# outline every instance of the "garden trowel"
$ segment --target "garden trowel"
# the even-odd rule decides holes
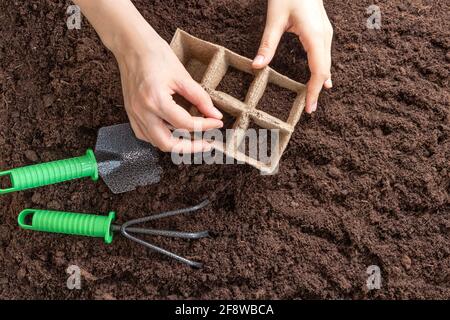
[[[114,194],[135,190],[136,187],[159,183],[162,170],[158,163],[158,151],[150,144],[136,138],[129,123],[100,128],[94,153],[90,148],[84,156],[18,168],[0,172],[1,181],[9,177],[6,188],[0,188],[0,195],[12,192],[24,190],[81,178],[89,177],[96,182],[100,176]]]

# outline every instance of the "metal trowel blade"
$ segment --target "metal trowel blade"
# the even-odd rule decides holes
[[[100,176],[113,193],[117,194],[134,190],[139,186],[144,186],[154,184],[159,182],[162,169],[158,163],[159,157],[159,151],[149,143],[140,140],[136,138],[129,123],[125,123],[101,128],[98,133],[97,141],[95,151]]]

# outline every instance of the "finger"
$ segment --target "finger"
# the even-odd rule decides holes
[[[330,61],[327,57],[326,49],[324,45],[320,43],[316,43],[309,47],[308,53],[308,62],[311,73],[311,77],[307,85],[306,112],[311,113],[316,111],[318,98],[322,88],[327,80],[331,79],[330,68]]]
[[[176,128],[189,130],[190,131],[204,131],[223,127],[223,121],[213,118],[194,117],[186,110],[180,106],[176,104],[171,95],[165,95],[161,97],[160,103],[161,107],[159,116],[168,122]]]
[[[210,97],[206,91],[194,80],[190,76],[186,76],[183,80],[178,82],[177,85],[176,91],[185,98],[197,107],[200,112],[207,117],[222,119],[223,115],[214,105]]]
[[[173,138],[172,137],[173,145],[171,152],[178,153],[193,153],[206,152],[211,150],[212,149],[212,145],[206,141],[204,140],[192,140],[184,138],[179,139]]]
[[[138,122],[130,118],[130,124],[133,131],[137,139],[149,142],[151,143],[146,136],[143,129],[141,127]]]
[[[330,75],[325,81],[323,85],[325,89],[330,89],[334,86],[333,85],[331,74],[331,36],[329,40],[328,38],[326,45],[325,54],[326,64],[329,71]]]
[[[284,33],[286,26],[286,20],[284,15],[280,14],[278,10],[269,7],[268,14],[265,29],[260,44],[258,52],[252,63],[252,67],[258,69],[262,68],[268,65],[273,58],[282,35]]]
[[[306,108],[306,112],[311,114],[311,113],[316,111],[317,110],[318,98],[324,83],[323,77],[320,77],[322,76],[316,74],[312,74],[310,79],[307,84]]]
[[[192,141],[188,139],[181,139],[174,137],[172,133],[165,124],[163,120],[152,114],[149,114],[146,118],[145,137],[146,135],[147,140],[164,152],[190,153],[194,153],[207,151],[211,150],[212,146],[207,142],[203,140],[196,140]]]

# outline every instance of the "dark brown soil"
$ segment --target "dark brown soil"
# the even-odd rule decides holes
[[[325,1],[330,20],[334,23],[333,70],[334,89],[321,95],[318,112],[303,116],[282,159],[279,174],[264,177],[253,168],[242,165],[220,165],[173,166],[168,155],[164,159],[165,174],[160,184],[117,196],[111,194],[102,182],[80,181],[0,197],[0,298],[128,298],[132,299],[221,298],[403,298],[450,298],[450,122],[449,99],[450,26],[447,13],[450,9],[449,1],[346,1]],[[7,168],[81,154],[95,143],[96,132],[100,127],[126,121],[116,63],[85,19],[80,30],[67,30],[65,23],[67,2],[31,0],[27,1],[1,1],[0,9],[0,168]],[[155,238],[155,243],[205,263],[204,269],[195,271],[119,237],[109,246],[100,240],[29,232],[18,229],[16,218],[21,209],[31,207],[102,213],[116,209],[120,221],[143,216],[150,213],[195,204],[207,195],[213,202],[202,214],[156,222],[155,227],[194,230],[211,229],[211,239],[190,242]],[[265,18],[265,1],[192,1],[138,1],[134,2],[159,33],[169,42],[177,26],[198,37],[215,42],[250,58],[256,53]],[[309,79],[305,55],[294,35],[285,35],[271,66],[301,83]],[[66,290],[66,267],[75,263],[84,270],[81,290]],[[382,30],[366,30],[366,8],[374,2],[381,6]],[[369,291],[366,286],[366,268],[374,263],[382,269],[382,289]]]

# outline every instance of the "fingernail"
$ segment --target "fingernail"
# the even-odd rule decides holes
[[[257,55],[254,60],[253,63],[257,65],[262,65],[264,63],[264,59],[265,59],[263,55]]]
[[[215,117],[219,119],[220,119],[224,116],[223,115],[220,111],[220,110],[213,106],[213,110],[212,108]]]
[[[326,87],[327,85],[330,89],[333,85],[332,81],[333,80],[329,79],[325,81]]]
[[[315,102],[311,105],[310,110],[311,114],[312,113],[316,111],[317,107],[317,102]]]

